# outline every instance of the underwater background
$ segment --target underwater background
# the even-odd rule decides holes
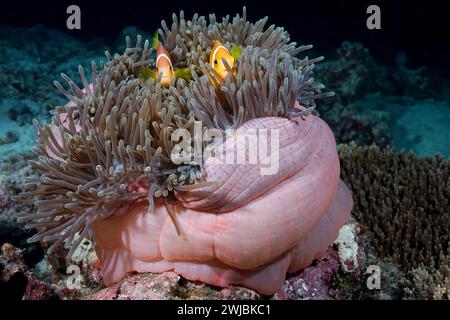
[[[36,135],[33,120],[49,121],[53,107],[66,104],[66,100],[52,84],[64,73],[76,80],[79,64],[88,69],[92,60],[105,61],[104,51],[121,52],[125,49],[125,37],[140,34],[146,39],[150,39],[162,19],[170,19],[172,13],[183,10],[187,18],[196,13],[207,15],[213,12],[219,17],[240,13],[245,4],[249,21],[255,21],[265,16],[269,17],[268,24],[284,27],[298,44],[314,44],[307,56],[326,56],[315,68],[315,77],[336,93],[335,97],[317,102],[318,111],[334,132],[341,162],[341,176],[353,192],[355,204],[353,209],[356,267],[341,266],[332,250],[309,270],[291,278],[289,285],[277,298],[360,299],[450,299],[450,203],[449,156],[450,152],[450,1],[409,1],[197,1],[193,2],[179,1],[162,2],[136,1],[120,5],[106,1],[10,2],[1,4],[2,18],[0,22],[0,244],[2,248],[0,259],[0,296],[12,299],[109,298],[118,292],[101,291],[99,271],[87,245],[78,262],[85,277],[82,288],[73,290],[65,285],[67,266],[62,253],[49,257],[45,253],[45,244],[27,244],[26,240],[33,232],[16,221],[15,213],[31,209],[10,199],[24,189],[25,177],[33,173],[27,161],[36,158],[32,150],[35,145]],[[152,275],[148,278],[162,288],[149,298],[259,298],[255,292],[237,288],[224,292],[208,287],[179,282],[170,275]],[[365,268],[370,265],[380,266],[384,281],[381,290],[368,290],[365,286],[367,277]],[[77,3],[81,9],[81,30],[67,30],[67,6]],[[367,6],[377,4],[381,10],[381,30],[371,30],[366,27]],[[144,292],[147,287],[142,283],[142,292],[128,292],[128,298],[148,298]]]

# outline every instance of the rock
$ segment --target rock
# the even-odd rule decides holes
[[[299,273],[298,275],[289,277],[285,282],[285,284],[278,294],[281,299],[329,299],[330,297],[329,292],[331,288],[331,278],[338,272],[340,267],[338,253],[330,247],[325,254],[321,258],[317,260],[315,265],[309,267]]]
[[[122,282],[108,288],[104,289],[86,299],[93,300],[163,300],[168,299],[173,296],[172,292],[177,284],[179,277],[178,275],[172,272],[166,272],[161,274],[151,274],[147,273],[132,275],[125,278]]]
[[[357,232],[358,225],[355,223],[350,223],[345,225],[340,229],[338,237],[335,242],[338,247],[338,251],[339,261],[342,268],[345,272],[351,272],[358,268],[359,265],[358,260],[358,255],[359,247],[356,241]]]
[[[259,294],[250,289],[234,286],[227,288],[216,288],[200,283],[196,283],[188,281],[173,272],[166,272],[159,274],[147,273],[133,274],[129,275],[119,283],[107,288],[101,290],[94,294],[83,297],[87,300],[158,300],[181,299],[194,299],[198,300],[209,299],[253,299],[262,298]]]
[[[7,243],[3,244],[1,249],[0,264],[2,266],[2,270],[0,278],[0,300],[42,300],[55,298],[56,294],[53,288],[44,282],[36,278],[32,271],[28,268],[23,259],[23,250],[17,248]]]
[[[231,286],[227,288],[218,288],[201,283],[188,281],[173,272],[165,272],[160,274],[146,273],[129,275],[120,282],[108,288],[104,288],[93,294],[84,296],[83,299],[90,300],[140,300],[197,299],[223,299],[227,300],[268,298],[273,299],[344,299],[351,293],[351,289],[360,290],[365,257],[363,248],[359,245],[358,240],[360,232],[359,225],[353,221],[341,227],[339,236],[334,245],[329,247],[322,257],[314,261],[312,265],[296,274],[288,275],[283,287],[272,297],[263,296],[253,290],[238,286]]]

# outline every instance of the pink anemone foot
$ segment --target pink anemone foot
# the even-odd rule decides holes
[[[218,181],[218,184],[193,191],[176,193],[176,202],[169,207],[175,215],[181,233],[179,235],[162,200],[156,198],[153,212],[148,214],[148,199],[141,198],[123,205],[115,212],[115,217],[95,222],[93,231],[98,255],[102,262],[105,284],[110,285],[120,280],[131,272],[162,272],[172,270],[190,280],[196,280],[223,287],[233,284],[249,287],[263,294],[270,295],[279,290],[285,279],[286,272],[295,272],[308,266],[314,258],[318,258],[337,237],[339,228],[348,221],[352,205],[352,198],[349,190],[339,178],[339,164],[334,137],[328,126],[318,117],[310,116],[303,120],[293,121],[283,118],[259,118],[249,121],[236,131],[231,143],[224,144],[220,150],[230,148],[251,129],[279,129],[280,146],[270,151],[279,153],[279,169],[274,175],[260,175],[261,164],[217,164],[223,152],[207,160],[204,167],[207,181]]]

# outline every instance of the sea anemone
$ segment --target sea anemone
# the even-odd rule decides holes
[[[254,23],[247,22],[244,8],[243,17],[237,16],[230,22],[228,16],[218,23],[212,14],[209,21],[196,15],[189,21],[175,16],[170,30],[164,21],[159,31],[176,67],[191,67],[192,79],[174,78],[168,87],[161,86],[159,79],[142,82],[138,76],[139,67],[155,67],[149,42],[138,36],[135,46],[127,36],[127,47],[123,55],[106,53],[108,60],[97,72],[97,65],[92,63],[92,84],[88,83],[84,70],[79,67],[82,89],[62,73],[70,91],[56,81],[55,86],[71,101],[66,105],[54,108],[52,123],[41,125],[35,121],[38,132],[38,160],[30,162],[40,175],[29,179],[26,191],[18,198],[35,206],[38,211],[24,214],[19,218],[38,231],[29,241],[53,241],[48,253],[64,242],[70,256],[85,237],[95,241],[96,249],[103,266],[105,284],[115,283],[131,271],[161,272],[172,269],[191,280],[199,280],[216,285],[241,284],[271,295],[282,285],[286,272],[293,272],[305,267],[323,252],[336,237],[339,228],[347,221],[352,205],[351,194],[339,178],[339,164],[335,141],[330,129],[315,113],[315,100],[333,95],[312,78],[314,63],[323,59],[297,59],[295,55],[312,46],[297,47],[282,28],[264,28],[267,18]],[[223,144],[218,139],[199,143],[204,147],[214,144],[212,155],[184,163],[175,163],[173,151],[176,145],[172,138],[177,129],[184,129],[195,139],[195,126],[202,122],[201,134],[212,128],[223,134],[235,128]],[[271,155],[279,155],[278,169],[270,175],[260,175],[267,163],[242,163],[224,164],[224,155],[236,155],[240,141],[247,138],[256,131],[258,144]],[[233,43],[243,47],[241,56],[224,79],[217,77],[207,60],[213,40],[220,40],[229,48]],[[267,133],[273,139],[279,134],[279,144],[273,145],[260,138]],[[243,159],[252,157],[250,151],[245,150]],[[194,153],[188,148],[183,155]]]
[[[450,161],[439,156],[419,158],[412,152],[396,152],[391,148],[380,149],[376,146],[359,146],[355,144],[343,145],[339,147],[339,155],[342,162],[342,176],[352,190],[355,198],[354,215],[365,227],[367,235],[380,257],[397,263],[408,277],[409,285],[404,291],[414,298],[427,299],[450,299],[450,236],[448,231],[450,227]]]

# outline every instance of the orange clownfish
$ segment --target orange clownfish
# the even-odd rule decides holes
[[[162,74],[161,81],[161,85],[165,86],[169,85],[173,77],[175,77],[175,73],[173,69],[173,66],[171,61],[170,56],[166,48],[159,42],[158,43],[156,55],[156,61],[157,75],[158,77],[160,73]]]
[[[156,71],[154,71],[149,68],[145,67],[141,67],[138,72],[138,76],[144,83],[150,78],[157,80],[161,73],[161,86],[169,86],[173,78],[184,78],[185,80],[189,80],[191,76],[189,68],[174,70],[174,68],[168,51],[162,44],[158,39],[157,33],[156,32],[153,41],[153,47],[156,48]]]
[[[234,65],[235,60],[230,52],[220,41],[216,40],[210,54],[209,61],[210,64],[217,73],[221,78],[225,78],[228,74],[228,69],[227,69],[223,60],[225,60],[231,70]]]

